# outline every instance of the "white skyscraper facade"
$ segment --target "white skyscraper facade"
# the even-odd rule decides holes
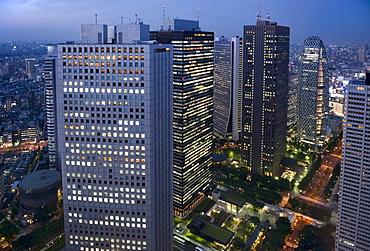
[[[57,163],[62,173],[62,181],[64,201],[66,246],[67,250],[103,251],[114,250],[172,250],[172,221],[173,209],[172,192],[173,141],[172,78],[172,45],[162,45],[148,41],[149,35],[149,26],[141,24],[122,24],[116,26],[124,43],[115,43],[117,37],[107,44],[106,28],[101,25],[96,29],[85,27],[81,43],[71,43],[59,44],[56,49],[54,97],[56,112]],[[94,39],[95,30],[103,31]],[[126,32],[140,32],[136,36]],[[127,41],[132,36],[138,40]],[[86,42],[86,38],[94,43]]]
[[[370,219],[369,215],[370,199],[370,100],[370,74],[367,74],[367,82],[359,81],[353,81],[349,83],[347,90],[345,105],[345,115],[343,133],[344,140],[343,145],[342,167],[341,168],[339,198],[339,206],[335,250],[340,251],[351,251],[370,250]]]
[[[229,40],[226,38],[222,37],[214,42],[214,97],[214,117],[213,115],[214,133],[218,136],[224,138],[231,135],[233,140],[239,140],[241,129],[241,119],[242,81],[243,77],[242,72],[242,49],[243,45],[241,37],[235,37]]]

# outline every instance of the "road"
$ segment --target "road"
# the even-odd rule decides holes
[[[334,167],[341,162],[341,142],[340,142],[335,150],[331,153],[323,156],[322,160],[322,164],[321,166],[316,173],[304,195],[309,198],[315,199],[320,201],[325,202],[325,199],[323,195],[325,188],[327,185],[329,181],[333,171]]]
[[[299,231],[301,231],[305,225],[307,225],[311,223],[312,221],[309,219],[302,216],[296,216],[291,225],[293,231],[287,236],[285,241],[286,245],[290,247],[297,248],[299,239],[298,240],[299,235]]]
[[[47,141],[41,141],[43,142],[35,143],[25,144],[17,146],[10,147],[6,147],[0,148],[0,153],[3,153],[9,151],[15,151],[32,150],[37,150],[39,146],[41,149],[47,145]]]

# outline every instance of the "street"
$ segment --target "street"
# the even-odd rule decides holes
[[[339,143],[337,148],[331,153],[323,156],[322,159],[322,164],[316,173],[304,195],[307,197],[318,200],[324,202],[325,202],[325,197],[324,199],[323,193],[330,179],[335,166],[341,162],[341,143]]]

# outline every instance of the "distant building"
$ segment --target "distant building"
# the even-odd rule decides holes
[[[342,125],[343,121],[342,117],[333,115],[330,115],[328,118],[328,126],[330,129],[333,135],[338,135],[342,132],[343,128],[342,129],[343,123]]]
[[[212,177],[210,167],[212,163],[213,114],[213,68],[214,33],[210,32],[200,31],[198,21],[178,20],[177,19],[169,20],[164,19],[164,30],[151,32],[151,40],[155,40],[162,44],[173,44],[173,88],[173,103],[174,121],[173,125],[174,135],[174,213],[180,217],[184,217],[203,200],[205,191],[210,187]],[[171,23],[171,30],[167,24],[166,23]]]
[[[327,118],[329,110],[329,95],[328,91],[329,87],[329,82],[327,60],[326,50],[324,44],[320,38],[316,36],[309,36],[304,42],[304,46],[300,61],[299,74],[298,116],[297,132],[301,142],[309,143],[316,146],[323,146],[326,139]]]
[[[281,160],[285,157],[286,147],[287,119],[287,110],[289,49],[289,35],[290,31],[289,27],[281,26],[274,22],[266,21],[257,21],[257,25],[252,25],[244,26],[243,50],[243,73],[244,77],[243,81],[242,118],[242,156],[247,168],[253,172],[271,177],[279,167]]]
[[[339,193],[338,223],[336,231],[336,237],[335,250],[340,251],[347,251],[370,250],[370,219],[369,215],[370,199],[370,135],[370,117],[368,112],[370,111],[370,73],[367,73],[366,81],[353,81],[348,84],[345,102],[345,112],[343,138],[343,145],[342,162],[340,178]]]
[[[12,106],[12,100],[9,96],[8,98],[6,98],[5,102],[5,106],[6,112],[9,112]]]
[[[35,76],[35,65],[36,59],[34,58],[27,58],[29,59],[25,59],[26,65],[26,74],[28,78],[34,78]]]
[[[344,115],[344,94],[332,94],[329,99],[329,108],[331,108],[334,114],[338,116],[343,117]]]
[[[20,127],[20,137],[21,143],[36,143],[38,139],[39,131],[38,125],[36,125],[34,121],[31,121],[28,125]]]
[[[368,47],[366,44],[365,46],[361,46],[359,49],[358,54],[358,62],[367,62],[367,53]]]
[[[218,136],[224,138],[231,135],[233,140],[240,140],[241,124],[241,102],[242,98],[241,94],[242,88],[242,38],[236,37],[229,40],[223,37],[214,42],[214,47],[214,96],[213,100],[214,106],[214,117],[213,115],[214,133]]]
[[[15,66],[13,62],[9,62],[5,63],[5,74],[9,75],[7,76],[9,77],[13,77],[15,73]]]

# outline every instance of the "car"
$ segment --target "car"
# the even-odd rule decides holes
[[[195,249],[197,251],[206,251],[202,248],[197,246]]]

